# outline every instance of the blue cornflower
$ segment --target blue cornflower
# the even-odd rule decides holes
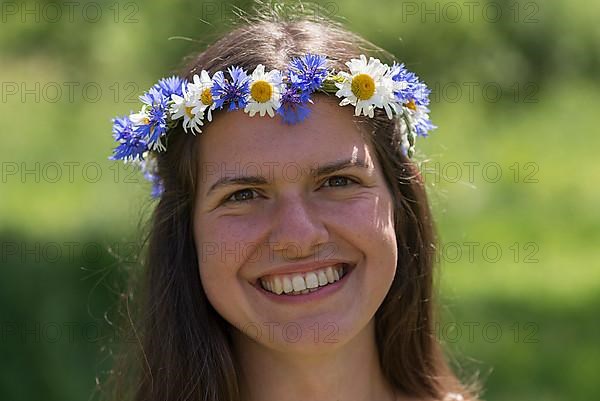
[[[419,135],[423,137],[427,137],[428,136],[428,132],[432,130],[437,128],[437,126],[433,125],[431,121],[428,119],[422,118],[415,121],[414,122],[415,132]]]
[[[429,114],[430,110],[425,106],[417,106],[415,110],[409,109],[410,116],[415,133],[420,136],[427,137],[429,131],[437,128],[437,126],[433,125],[429,118],[428,112]]]
[[[151,195],[153,198],[157,198],[161,196],[164,191],[164,188],[160,179],[156,178],[157,179],[152,178],[152,186]]]
[[[414,99],[413,99],[418,106],[425,106],[429,105],[430,101],[429,99],[429,95],[431,91],[425,83],[419,81],[415,86],[414,93]]]
[[[216,72],[213,77],[213,85],[211,90],[215,107],[221,109],[225,103],[229,103],[228,112],[240,108],[245,108],[248,102],[250,79],[245,71],[239,67],[233,66],[228,69],[229,76],[231,77],[231,80],[226,79],[222,71]]]
[[[161,142],[161,137],[166,133],[167,127],[166,121],[168,112],[167,105],[168,99],[162,92],[153,87],[139,98],[144,104],[140,113],[132,114],[130,117],[135,126],[135,130],[142,136],[147,143],[150,149],[155,150],[165,150],[165,146]]]
[[[399,103],[405,104],[413,100],[416,105],[423,106],[427,106],[429,103],[429,97],[430,91],[424,83],[420,81],[416,74],[407,70],[403,64],[398,65],[394,61],[394,63],[390,70],[391,77],[396,83],[394,94]]]
[[[173,75],[173,76],[161,79],[152,87],[158,90],[162,91],[163,95],[168,99],[171,99],[171,95],[175,94],[183,98],[183,86],[187,85],[187,80]]]
[[[159,198],[164,191],[164,187],[160,178],[154,170],[155,166],[155,160],[145,160],[140,163],[144,178],[152,184],[151,196],[154,198]]]
[[[304,91],[313,92],[322,86],[322,84],[328,74],[327,67],[327,59],[325,56],[310,54],[310,53],[301,57],[292,59],[289,66],[289,76],[291,85],[296,87]]]
[[[140,134],[135,131],[133,124],[129,117],[127,116],[120,118],[118,117],[112,120],[113,124],[113,137],[119,144],[114,150],[114,154],[108,158],[111,160],[123,160],[127,161],[136,160],[143,160],[143,154],[147,149],[147,144],[141,136]]]
[[[299,91],[296,87],[290,86],[283,93],[281,99],[281,105],[277,111],[277,114],[281,115],[284,122],[291,125],[303,121],[310,114],[310,110],[305,103],[311,102],[309,94],[307,91]]]

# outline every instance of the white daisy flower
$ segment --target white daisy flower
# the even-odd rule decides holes
[[[148,109],[147,111],[148,107],[147,105],[143,105],[139,113],[133,113],[129,115],[129,118],[135,126],[136,125],[149,124],[150,120],[149,121]]]
[[[281,73],[275,69],[265,73],[263,64],[259,64],[250,77],[251,81],[249,87],[250,96],[248,98],[248,102],[244,110],[252,118],[258,111],[261,117],[268,113],[270,117],[274,117],[275,112],[281,105],[281,96],[285,89]]]
[[[183,88],[183,97],[173,94],[171,98],[173,102],[170,107],[171,119],[175,120],[183,117],[183,121],[182,125],[185,132],[187,133],[189,128],[194,135],[202,132],[200,128],[203,123],[204,114],[202,110],[197,110],[197,108],[199,101],[194,91],[190,91],[189,88],[191,84],[188,84],[188,88]]]
[[[199,77],[196,73],[193,77],[193,83],[188,84],[188,91],[192,93],[192,96],[196,98],[197,102],[195,107],[191,112],[195,114],[199,112],[205,113],[208,121],[212,121],[212,110],[214,110],[216,105],[212,96],[212,80],[206,70],[202,70]]]
[[[340,102],[340,106],[344,106],[348,104],[355,106],[355,116],[363,115],[373,118],[375,107],[384,108],[389,118],[392,118],[392,111],[398,112],[398,107],[393,94],[393,81],[389,72],[389,68],[386,64],[382,64],[379,59],[371,57],[367,60],[365,55],[360,55],[360,59],[352,59],[346,63],[351,73],[343,72],[339,72],[338,75],[344,78],[344,82],[335,84],[340,89],[336,92],[336,96],[345,98]]]
[[[381,84],[384,89],[380,91],[382,98],[382,102],[380,107],[383,107],[386,112],[388,118],[392,119],[394,114],[397,115],[402,112],[402,104],[398,102],[398,100],[394,93],[394,92],[404,88],[405,83],[396,81],[392,78],[395,73],[395,71],[390,68],[388,70],[381,80]]]

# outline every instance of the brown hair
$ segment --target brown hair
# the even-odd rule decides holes
[[[194,137],[178,128],[169,133],[168,151],[160,153],[157,159],[158,173],[164,186],[164,191],[153,212],[144,262],[146,269],[143,273],[134,324],[127,314],[137,345],[131,354],[123,353],[113,377],[116,385],[109,398],[115,400],[159,401],[182,400],[239,401],[238,372],[232,350],[228,323],[211,307],[201,285],[192,227],[197,171]],[[468,390],[451,371],[434,331],[434,262],[436,237],[423,180],[414,164],[401,153],[399,127],[379,109],[374,119],[362,118],[394,202],[395,227],[398,249],[397,271],[390,290],[376,314],[376,338],[381,366],[386,379],[396,388],[409,395],[424,399],[443,399],[448,392],[460,393],[467,400],[476,400],[475,390]],[[307,53],[326,54],[333,69],[345,69],[344,62],[362,53],[393,61],[393,56],[331,20],[318,15],[318,7],[310,9],[287,11],[285,17],[279,13],[263,12],[226,34],[201,53],[189,59],[181,75],[190,78],[204,68],[212,74],[231,65],[238,65],[250,71],[258,64],[284,70],[291,58]],[[123,299],[129,305],[130,296]]]

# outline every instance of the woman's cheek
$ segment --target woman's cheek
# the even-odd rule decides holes
[[[368,193],[357,193],[356,195],[331,202],[327,202],[323,203],[322,214],[326,221],[335,221],[336,226],[342,225],[350,227],[354,230],[360,227],[367,231],[371,231],[376,228],[374,222],[382,222],[382,219],[388,219],[389,215],[388,211],[385,207],[386,202],[374,193],[366,192]]]
[[[348,235],[348,238],[353,240],[357,246],[372,249],[377,249],[379,253],[383,252],[387,255],[391,255],[391,259],[395,260],[397,249],[396,236],[394,228],[392,204],[391,199],[387,194],[368,193],[356,198],[351,202],[340,203],[337,207],[332,209],[331,212],[334,217],[336,226],[338,230]]]
[[[209,224],[212,228],[210,235],[214,242],[229,244],[255,242],[264,232],[269,221],[265,213],[256,213],[251,208],[237,210],[236,214],[223,215],[218,217],[215,222]]]
[[[201,235],[202,241],[199,245],[199,262],[205,266],[205,272],[206,276],[229,274],[236,271],[248,258],[252,258],[258,244],[264,241],[264,235],[266,231],[265,220],[249,213],[241,215],[218,216],[215,221],[207,223],[206,227],[211,227],[210,231],[205,229]]]

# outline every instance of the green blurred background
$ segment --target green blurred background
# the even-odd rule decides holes
[[[439,128],[426,139],[418,138],[418,152],[441,237],[440,284],[444,319],[439,328],[440,339],[447,345],[463,377],[479,376],[485,387],[485,400],[592,400],[598,398],[600,281],[598,245],[600,241],[600,170],[597,153],[600,147],[597,125],[600,102],[600,3],[580,0],[467,2],[378,1],[320,1],[325,16],[345,18],[348,27],[395,54],[433,88],[431,116]],[[106,160],[113,147],[110,118],[137,109],[136,97],[145,89],[180,66],[182,57],[202,49],[203,43],[224,30],[235,6],[248,10],[248,2],[194,1],[173,0],[162,2],[2,2],[0,30],[1,133],[0,230],[1,255],[0,302],[0,400],[85,400],[95,397],[96,377],[101,384],[111,361],[109,342],[116,336],[110,323],[118,316],[116,305],[124,273],[135,268],[133,255],[138,248],[139,224],[151,209],[148,183],[132,170]]]

